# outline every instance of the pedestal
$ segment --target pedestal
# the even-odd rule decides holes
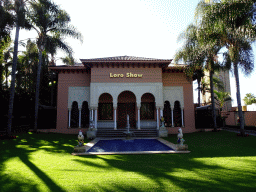
[[[74,152],[78,153],[82,153],[86,152],[86,147],[84,146],[80,146],[82,147],[75,146],[74,148]]]
[[[164,129],[161,130],[160,128],[159,133],[159,137],[168,137],[168,130]]]
[[[87,131],[87,139],[92,139],[96,138],[96,131]]]
[[[176,150],[179,151],[184,151],[188,150],[188,145],[186,144],[182,144],[184,145],[177,144],[176,146]]]

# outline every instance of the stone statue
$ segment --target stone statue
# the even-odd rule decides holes
[[[183,139],[183,135],[182,130],[180,127],[178,130],[178,134],[177,136],[178,140],[177,143],[181,145],[184,145],[182,144],[186,141]]]
[[[78,136],[78,147],[80,147],[84,145],[84,136],[81,130],[80,129]]]
[[[162,115],[160,119],[161,123],[161,127],[165,127],[164,122],[165,124],[164,117]]]

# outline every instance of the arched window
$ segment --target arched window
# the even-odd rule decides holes
[[[78,104],[75,100],[72,104],[71,115],[71,127],[73,128],[77,128],[79,125],[79,113]]]
[[[98,119],[101,120],[113,120],[113,99],[111,95],[107,93],[104,93],[100,96],[99,101]]]
[[[118,119],[117,124],[118,128],[125,128],[127,125],[127,115],[129,115],[129,121],[131,129],[136,127],[135,112],[136,101],[136,97],[134,93],[130,91],[122,91],[118,96],[118,106],[117,113]]]
[[[140,116],[141,120],[153,120],[154,118],[155,104],[155,100],[154,96],[150,93],[146,93],[142,95],[141,100],[141,105]]]
[[[82,104],[81,119],[81,127],[89,127],[89,113],[88,102],[86,101],[85,100]]]
[[[180,103],[179,101],[175,101],[174,105],[174,109],[173,113],[174,117],[174,127],[178,127],[182,126],[181,111]]]
[[[172,125],[172,119],[171,106],[169,101],[165,101],[164,103],[164,107],[163,114],[166,128],[167,127],[171,127]]]

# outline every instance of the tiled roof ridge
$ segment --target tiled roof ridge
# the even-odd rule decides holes
[[[142,57],[130,56],[124,55],[126,56],[122,56],[108,57],[100,58],[84,59],[81,60],[85,61],[169,61],[172,59],[162,59],[150,58]]]

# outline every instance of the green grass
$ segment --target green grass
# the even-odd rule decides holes
[[[9,140],[0,140],[0,191],[16,191],[54,191],[58,192],[65,191],[222,191],[226,190],[231,191],[255,191],[256,185],[256,137],[252,136],[248,137],[237,137],[235,133],[223,131],[221,132],[212,132],[184,134],[185,143],[189,145],[190,154],[163,154],[141,155],[115,155],[83,156],[72,156],[73,146],[77,144],[76,135],[51,134],[20,134],[17,139]],[[176,135],[172,135],[166,139],[172,142],[176,143]]]

